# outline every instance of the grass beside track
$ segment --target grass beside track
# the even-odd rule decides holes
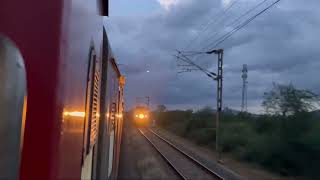
[[[248,114],[240,116],[231,114],[222,114],[221,126],[220,143],[222,151],[230,153],[240,160],[258,164],[273,172],[286,176],[299,176],[299,179],[320,179],[320,171],[317,170],[320,163],[320,123],[319,116],[313,113],[304,113],[286,117],[276,116],[253,116]],[[213,112],[206,108],[197,112],[187,111],[168,111],[155,114],[158,120],[158,125],[162,128],[199,144],[211,147],[214,151],[215,145],[215,117]]]

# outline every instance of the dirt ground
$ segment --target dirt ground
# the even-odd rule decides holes
[[[198,145],[183,138],[166,131],[162,130],[156,129],[157,132],[166,138],[180,147],[184,150],[203,162],[209,164],[208,166],[211,167],[220,169],[221,166],[226,169],[230,169],[233,173],[239,175],[245,179],[256,180],[295,180],[296,178],[281,177],[280,175],[276,175],[261,168],[256,165],[238,161],[231,157],[231,155],[223,154],[222,157],[223,163],[219,165],[216,162],[217,157],[215,152],[210,149],[206,147],[202,147]],[[229,179],[234,179],[232,178],[226,178]]]
[[[159,180],[178,179],[174,173],[171,168],[153,148],[145,138],[138,132],[137,128],[126,122],[123,131],[123,135],[122,144],[120,158],[119,170],[118,179],[123,180]]]

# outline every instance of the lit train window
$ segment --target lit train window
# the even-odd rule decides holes
[[[110,125],[112,131],[115,127],[116,113],[116,107],[117,107],[116,103],[112,103],[111,106],[111,117],[110,115],[111,119],[110,117],[111,121],[111,127]]]
[[[93,100],[92,101],[92,111],[90,115],[91,115],[90,128],[90,145],[92,146],[95,144],[97,135],[97,122],[99,117],[98,115],[99,91],[100,74],[99,71],[95,70],[94,77],[92,96]]]
[[[90,56],[89,69],[88,74],[87,95],[86,111],[87,117],[85,135],[85,149],[87,154],[94,145],[96,141],[97,137],[97,124],[99,116],[98,113],[99,94],[100,80],[100,73],[96,65],[97,61],[96,60],[96,55],[93,49],[92,50]]]

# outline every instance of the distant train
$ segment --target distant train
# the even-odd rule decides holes
[[[123,92],[125,80],[118,69],[116,61],[112,53],[104,26],[103,16],[108,15],[108,0],[99,0],[95,1],[87,0],[55,0],[51,1],[37,0],[22,1],[18,0],[2,0],[0,4],[0,171],[0,179],[41,179],[45,180],[58,179],[116,179],[118,171],[119,157],[123,120],[124,100]]]
[[[150,118],[151,114],[149,108],[145,106],[136,106],[134,110],[133,116],[134,124],[139,127],[147,127],[151,125],[151,116]]]

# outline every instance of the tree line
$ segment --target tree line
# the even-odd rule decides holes
[[[273,84],[273,88],[268,92],[264,93],[262,105],[265,111],[263,115],[258,115],[250,113],[237,113],[227,109],[223,111],[221,118],[221,134],[220,145],[223,153],[228,153],[240,160],[257,164],[264,167],[269,170],[285,176],[296,176],[307,179],[320,179],[320,125],[319,96],[311,91],[302,89],[297,89],[291,84],[287,85]],[[157,110],[153,112],[153,116],[157,121],[158,126],[204,146],[215,149],[215,111],[209,107],[205,107],[199,111],[187,110],[176,110],[172,111],[166,110],[165,105],[160,105]]]

